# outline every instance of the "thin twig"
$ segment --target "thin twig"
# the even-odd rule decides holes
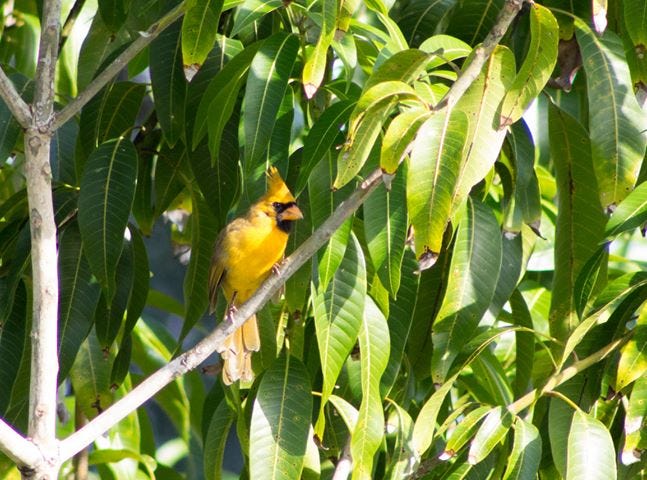
[[[134,41],[98,75],[94,78],[90,84],[76,97],[59,112],[55,116],[51,126],[52,132],[59,128],[75,115],[109,82],[123,69],[127,66],[130,61],[155,39],[161,33],[168,27],[184,15],[185,6],[185,2],[183,1],[150,27],[146,32],[140,32],[140,36]]]
[[[32,124],[25,133],[25,175],[27,188],[30,220],[33,285],[33,306],[31,367],[28,434],[44,455],[54,455],[56,442],[57,380],[58,369],[57,342],[58,287],[56,229],[53,206],[51,185],[50,148],[51,137],[46,127],[53,113],[55,68],[58,55],[59,20],[61,9],[61,0],[44,1],[44,8],[36,73],[34,98],[31,109],[33,117]],[[43,473],[56,463],[52,458],[45,458],[42,472],[36,472],[44,478]]]
[[[629,340],[630,336],[625,336],[607,345],[601,349],[585,358],[576,362],[550,377],[544,386],[533,390],[517,400],[507,407],[511,413],[517,414],[530,406],[539,398],[547,392],[551,392],[556,388],[579,373],[593,365],[601,361],[623,345]]]
[[[27,440],[1,419],[0,420],[0,450],[19,466],[29,466],[34,465],[39,462],[42,458],[38,449],[33,443]]]
[[[280,265],[278,274],[274,274],[267,279],[250,299],[237,309],[229,321],[222,322],[214,331],[195,346],[149,376],[130,392],[82,428],[60,442],[60,461],[68,459],[84,448],[176,378],[195,368],[214,352],[222,346],[226,338],[243,324],[245,320],[259,310],[304,263],[314,255],[343,223],[349,217],[356,211],[370,194],[382,181],[382,172],[378,169],[371,174],[335,211],[321,226]]]
[[[30,125],[32,116],[29,107],[17,91],[15,87],[2,68],[0,68],[0,95],[10,110],[14,117],[22,127],[26,129]]]
[[[525,0],[506,0],[503,8],[499,14],[495,24],[483,41],[483,43],[475,48],[472,60],[462,72],[446,94],[436,106],[434,110],[440,110],[446,106],[451,109],[458,101],[469,87],[477,78],[486,62],[507,31],[510,25],[521,9]]]

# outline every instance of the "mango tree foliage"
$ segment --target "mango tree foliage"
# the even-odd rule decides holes
[[[277,479],[383,478],[630,479],[647,476],[647,279],[647,244],[640,236],[647,228],[647,9],[643,0],[577,2],[505,0],[292,0],[186,0],[182,17],[160,33],[148,28],[180,3],[157,0],[65,0],[54,91],[57,112],[70,103],[121,54],[147,35],[157,35],[52,135],[50,161],[58,247],[59,311],[59,439],[70,435],[208,332],[224,315],[224,301],[208,316],[208,267],[217,232],[265,191],[264,169],[276,165],[294,193],[305,216],[292,234],[287,255],[310,236],[376,168],[383,170],[383,183],[287,283],[285,291],[260,311],[262,349],[253,359],[254,381],[225,387],[217,375],[218,363],[178,378],[94,443],[88,458],[92,477],[82,477],[82,461],[65,461],[60,478],[179,479],[268,478]],[[22,130],[5,101],[0,105],[0,417],[21,434],[27,433],[33,286]],[[25,102],[33,99],[42,2],[5,1],[0,50],[0,66]],[[160,272],[159,243],[186,264],[176,297]],[[446,102],[474,62],[484,63],[457,98]],[[0,479],[21,478],[10,459],[0,454]],[[496,19],[513,8],[515,17],[506,31]]]

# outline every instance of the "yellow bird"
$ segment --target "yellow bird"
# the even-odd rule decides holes
[[[211,312],[215,309],[218,286],[222,287],[224,295],[229,305],[228,315],[244,302],[249,299],[284,255],[289,233],[293,222],[304,217],[294,198],[275,167],[270,167],[267,173],[268,185],[266,194],[253,204],[245,216],[237,218],[227,225],[220,233],[216,241],[210,267],[209,289]],[[242,326],[226,339],[219,352],[224,362],[223,371],[223,380],[225,384],[230,384],[238,380],[250,381],[254,378],[251,366],[251,353],[260,349],[260,340],[256,316],[252,315]]]

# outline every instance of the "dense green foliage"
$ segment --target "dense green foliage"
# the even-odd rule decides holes
[[[227,387],[197,371],[176,379],[152,400],[173,438],[160,445],[159,426],[140,408],[96,442],[89,456],[92,479],[229,479],[221,466],[230,430],[235,430],[244,460],[243,479],[331,478],[340,459],[352,458],[352,479],[635,479],[647,475],[647,355],[647,247],[637,232],[647,223],[647,11],[643,0],[543,1],[526,4],[465,94],[446,105],[442,100],[466,66],[479,59],[476,48],[493,27],[505,0],[271,0],[188,0],[184,17],[164,31],[73,117],[54,132],[51,160],[59,252],[59,402],[75,417],[91,419],[185,347],[189,331],[213,327],[213,318],[206,319],[208,266],[217,232],[264,191],[266,167],[276,165],[297,197],[305,216],[290,239],[290,252],[327,219],[368,174],[381,166],[386,180],[303,268],[288,279],[281,299],[260,311],[262,351],[254,356],[255,383]],[[27,425],[32,284],[22,131],[3,102],[0,118],[0,416],[24,433]],[[65,35],[56,78],[57,109],[62,108],[175,3],[159,0],[64,1]],[[24,100],[31,100],[40,28],[38,0],[7,1],[0,48],[0,62]],[[144,238],[164,228],[161,217],[171,223],[174,244],[191,248],[181,304],[150,286],[150,254]],[[183,319],[180,334],[141,314],[148,305]],[[8,459],[0,457],[0,478],[20,478]],[[74,419],[60,417],[60,438],[75,429]],[[62,467],[62,476],[75,471],[71,460]]]

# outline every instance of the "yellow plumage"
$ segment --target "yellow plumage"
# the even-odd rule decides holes
[[[212,257],[209,280],[211,312],[215,307],[218,286],[222,287],[224,295],[231,309],[248,300],[284,255],[291,223],[303,217],[296,204],[295,199],[275,168],[271,167],[268,172],[268,188],[266,193],[259,201],[252,205],[246,215],[238,218],[229,223],[218,236]],[[256,316],[248,318],[243,326],[226,339],[223,347],[219,351],[224,362],[223,373],[223,382],[230,384],[240,379],[248,381],[254,378],[251,366],[251,352],[260,350],[260,341]]]

